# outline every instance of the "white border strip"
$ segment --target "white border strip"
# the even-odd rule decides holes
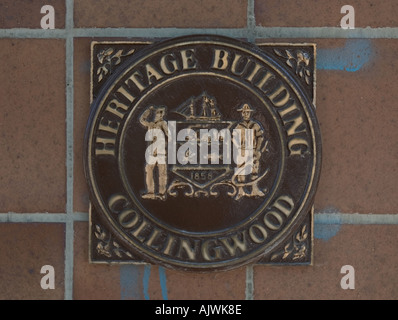
[[[255,27],[256,38],[367,38],[365,39],[379,38],[394,39],[398,38],[398,28],[359,28],[348,30],[337,27],[308,27],[304,28],[286,27]]]
[[[247,28],[141,28],[85,28],[59,29],[50,30],[18,28],[16,29],[0,29],[0,38],[33,38],[46,39],[61,38],[66,39],[70,37],[76,38],[81,37],[99,37],[103,38],[107,37],[146,38],[165,38],[197,34],[205,34],[222,35],[237,38],[245,38],[252,40],[256,38],[260,39],[269,38],[340,38],[348,39],[353,38],[380,39],[398,39],[398,27],[372,28],[360,28],[345,30],[338,27],[306,27],[302,28],[290,27],[265,27],[253,26],[252,8],[249,2],[248,11],[249,19]]]
[[[249,42],[255,42],[256,35],[255,34],[255,25],[256,27],[255,19],[254,0],[248,0],[247,7],[247,29],[246,36]],[[253,265],[246,266],[245,285],[245,300],[254,300],[254,279],[253,281],[254,276]]]
[[[314,224],[335,224],[368,225],[398,225],[398,214],[371,214],[349,213],[318,213],[314,215]]]
[[[373,225],[398,225],[398,214],[374,214],[352,213],[314,213],[314,224],[324,224]],[[10,212],[8,213],[0,213],[0,223],[67,223],[68,221],[83,222],[89,222],[89,217],[88,213],[82,212],[76,212],[71,214],[59,213],[18,213]]]
[[[256,37],[255,30],[256,26],[255,17],[254,0],[248,0],[247,13],[247,29],[248,29],[247,33],[247,37],[250,42],[254,42]]]
[[[74,4],[73,0],[65,0],[66,12],[65,22],[66,28],[66,62],[65,60],[66,68],[66,149],[66,167],[67,171],[66,184],[66,215],[67,219],[65,229],[65,274],[64,283],[65,287],[64,296],[65,300],[73,300],[73,276],[74,254],[74,210],[73,206],[74,162],[74,114],[73,110],[74,106],[74,56],[73,17]]]
[[[89,218],[88,213],[73,213],[73,216],[70,216],[64,213],[15,213],[12,212],[8,213],[0,213],[0,223],[65,223],[71,220],[78,222],[88,222]]]
[[[246,279],[245,298],[247,300],[254,300],[254,276],[253,265],[250,265],[246,266]]]

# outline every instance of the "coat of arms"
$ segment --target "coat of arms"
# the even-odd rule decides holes
[[[167,267],[198,271],[225,270],[249,263],[279,263],[310,264],[312,260],[312,206],[320,171],[320,138],[314,104],[315,47],[311,45],[256,45],[220,36],[193,36],[173,39],[158,43],[98,42],[92,44],[92,104],[85,142],[85,170],[90,192],[90,258],[92,262],[140,262],[161,264]]]

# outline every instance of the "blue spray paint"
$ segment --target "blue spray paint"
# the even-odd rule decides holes
[[[144,267],[139,265],[121,265],[120,270],[120,282],[121,300],[136,300],[143,299],[143,293],[142,295],[143,289],[141,284],[145,273]]]
[[[333,207],[327,207],[322,210],[323,214],[314,214],[314,238],[319,239],[326,241],[330,240],[333,237],[337,235],[340,230],[342,222],[341,221],[341,215],[337,209]]]
[[[160,283],[161,287],[162,297],[164,300],[168,300],[167,289],[166,273],[164,268],[163,267],[159,267],[159,275]]]
[[[149,282],[151,274],[151,265],[148,264],[144,266],[142,265],[120,265],[120,288],[121,300],[150,300],[149,289]],[[159,279],[161,290],[162,297],[164,300],[168,300],[167,290],[167,286],[166,273],[164,267],[159,267]]]
[[[348,39],[346,45],[342,48],[326,49],[317,49],[317,70],[339,70],[343,71],[354,72],[360,70],[372,57],[373,53],[372,44],[371,40],[367,39]]]
[[[336,236],[339,231],[340,231],[341,225],[339,224],[314,224],[314,238],[319,239],[326,241],[330,240],[332,237]]]
[[[145,265],[144,271],[143,282],[143,291],[145,300],[149,300],[149,291],[148,293],[149,285],[149,281],[151,270],[151,265]]]

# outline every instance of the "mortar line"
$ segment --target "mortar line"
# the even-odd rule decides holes
[[[9,212],[11,213],[0,213],[0,223],[65,223],[71,219],[64,213],[15,213]],[[73,217],[73,221],[88,221],[88,213],[74,213]]]
[[[254,35],[257,38],[343,38],[347,39],[354,38],[377,39],[398,39],[398,27],[366,28],[358,28],[349,30],[345,30],[338,27],[269,27],[253,26],[252,32],[251,29],[254,22],[254,15],[245,28],[71,28],[70,30],[58,29],[50,30],[18,28],[14,29],[0,29],[0,38],[36,38],[41,39],[68,38],[73,30],[73,38],[84,37],[115,37],[138,38],[142,37],[147,38],[163,38],[174,37],[193,34],[210,34],[221,35],[239,38],[247,38]],[[252,9],[248,7],[248,14]],[[247,33],[253,32],[251,35]]]
[[[398,214],[376,214],[368,213],[370,214],[358,213],[326,213],[318,212],[314,214],[314,224],[341,224],[364,225],[398,225]],[[89,220],[89,214],[86,212],[75,212],[69,216],[65,213],[21,213],[9,212],[7,213],[0,213],[0,223],[66,223],[67,221],[88,222]]]
[[[256,37],[255,30],[256,25],[255,18],[254,4],[254,0],[248,0],[247,13],[247,25],[248,33],[247,37],[249,42],[255,42]]]
[[[247,0],[247,40],[250,42],[254,43],[256,38],[255,31],[255,25],[256,27],[255,19],[254,4],[254,0]],[[246,265],[245,284],[245,299],[248,300],[253,300],[253,289],[254,291],[253,284],[254,286],[253,277],[253,267],[252,265],[248,265],[247,267]]]
[[[266,27],[256,26],[255,30],[257,38],[343,38],[348,39],[357,38],[374,39],[378,38],[383,39],[398,39],[398,28],[396,27],[391,28],[387,27],[379,28],[372,28],[368,27],[364,28],[358,28],[349,30],[345,30],[339,27]]]
[[[245,295],[245,299],[248,300],[254,300],[254,276],[253,265],[248,265],[246,268],[246,280]]]
[[[74,4],[73,0],[65,0],[66,14],[65,19],[66,43],[65,47],[66,57],[65,65],[66,63],[66,142],[67,146],[66,159],[67,176],[66,187],[66,215],[67,217],[65,229],[65,268],[64,283],[65,287],[64,298],[66,300],[73,300],[73,274],[74,252],[73,248],[74,242],[74,229],[73,194],[74,146],[73,136],[74,128],[73,124],[74,90],[73,71],[74,61],[73,14]]]
[[[320,224],[339,224],[344,225],[348,224],[353,225],[398,225],[398,214],[371,214],[349,213],[314,213],[314,221],[315,225]]]

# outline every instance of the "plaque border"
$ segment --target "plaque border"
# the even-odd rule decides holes
[[[248,259],[248,264],[253,264],[252,260],[256,260],[255,265],[313,265],[314,256],[313,247],[314,243],[313,234],[314,207],[313,203],[308,214],[294,227],[294,235],[297,229],[302,227],[303,223],[309,223],[310,227],[309,234],[309,253],[306,258],[301,261],[283,261],[271,261],[272,254],[281,249],[289,240],[287,239],[275,247],[266,255],[258,258]],[[118,258],[113,259],[105,255],[102,260],[93,252],[95,248],[94,244],[95,232],[99,233],[95,225],[95,221],[93,221],[93,205],[90,199],[89,218],[89,262],[97,264],[136,264],[140,265],[152,262],[133,255],[128,259]],[[286,43],[282,42],[274,43],[265,43],[261,42],[254,44],[261,50],[264,48],[289,47],[307,47],[312,48],[313,66],[312,70],[313,72],[311,84],[312,88],[312,104],[314,108],[314,112],[316,115],[316,44],[312,43]],[[91,66],[90,75],[90,110],[94,100],[94,45],[118,45],[147,46],[156,43],[151,41],[100,41],[96,40],[91,42],[91,51],[90,62]],[[212,271],[212,269],[201,270],[200,268],[196,268],[188,270],[199,272],[207,271]],[[217,267],[214,271],[227,270],[229,269]],[[118,244],[121,251],[127,251]],[[110,229],[110,237],[114,236]],[[320,148],[320,142],[315,146]],[[321,156],[318,161],[321,162]],[[318,183],[314,179],[313,182]],[[234,264],[231,268],[235,268]],[[316,166],[312,168],[315,170]]]

